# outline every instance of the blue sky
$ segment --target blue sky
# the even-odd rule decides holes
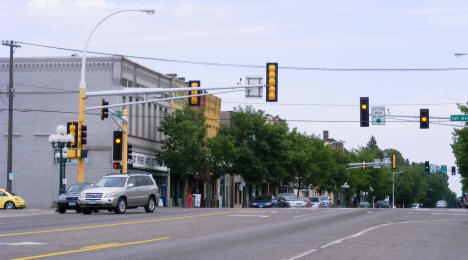
[[[0,6],[2,40],[13,40],[78,49],[82,49],[87,36],[98,21],[112,12],[123,9],[155,8],[157,13],[152,16],[136,13],[123,13],[111,18],[99,27],[88,46],[90,50],[150,57],[213,62],[262,65],[274,60],[282,66],[345,68],[423,68],[468,67],[468,56],[457,58],[452,53],[459,51],[468,51],[468,1],[252,1],[170,1],[50,0],[6,1]],[[346,72],[279,70],[279,103],[265,104],[264,100],[245,99],[241,93],[219,95],[223,100],[222,110],[230,110],[238,104],[251,103],[257,108],[289,120],[359,120],[358,102],[360,96],[369,96],[371,106],[384,105],[394,115],[419,115],[419,108],[429,108],[432,116],[446,117],[459,112],[455,103],[468,101],[467,71],[431,72]],[[309,134],[321,135],[323,130],[329,130],[331,137],[344,141],[348,149],[365,145],[373,134],[380,148],[398,148],[409,161],[421,162],[427,160],[436,164],[456,165],[451,149],[453,127],[431,124],[430,130],[420,130],[417,122],[407,123],[389,122],[384,126],[359,127],[359,123],[338,123],[296,122],[289,125]],[[246,75],[264,75],[264,69],[254,69],[204,66],[141,60],[135,61],[163,73],[174,73],[192,80],[201,80],[203,86],[226,86],[235,84]],[[16,51],[16,56],[60,56],[72,53],[24,45]],[[450,177],[450,186],[455,192],[460,193],[459,177]],[[4,47],[0,51],[2,57],[8,56],[8,49]],[[337,106],[319,106],[310,104],[341,105]]]

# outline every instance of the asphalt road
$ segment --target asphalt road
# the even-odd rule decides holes
[[[129,211],[124,215],[103,212],[88,216],[74,213],[60,214],[48,211],[17,210],[13,212],[0,211],[0,259],[199,259],[388,259],[468,259],[468,211],[463,209],[285,209],[200,209],[162,208],[151,214],[145,213],[143,209]]]

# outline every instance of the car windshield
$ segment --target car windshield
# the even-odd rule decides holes
[[[257,201],[271,200],[271,196],[267,195],[261,195],[259,196],[258,196],[254,199]]]
[[[7,191],[7,193],[8,193],[12,196],[18,196],[18,195],[11,191]]]
[[[125,177],[102,177],[95,185],[95,187],[124,187],[127,178]]]
[[[284,196],[285,201],[293,201],[297,200],[297,198],[293,196]]]
[[[68,190],[68,192],[80,192],[91,187],[91,184],[73,184]]]
[[[313,202],[319,202],[319,199],[317,198],[310,198],[310,201]]]

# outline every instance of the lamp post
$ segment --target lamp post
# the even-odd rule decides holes
[[[372,208],[374,208],[374,201],[375,197],[373,192],[374,190],[372,186],[370,186],[369,191],[371,192],[372,196]]]
[[[346,181],[341,187],[341,188],[345,189],[345,192],[344,205],[346,208],[346,198],[347,200],[346,195],[346,189],[348,189],[350,187],[347,183]],[[343,206],[343,201],[342,204]]]
[[[66,133],[66,127],[62,125],[58,125],[56,129],[56,133],[49,136],[49,141],[54,149],[54,150],[58,148],[59,152],[54,155],[60,167],[59,186],[59,195],[66,192],[66,186],[65,179],[66,181],[65,172],[65,168],[66,162],[68,162],[71,160],[67,156],[68,149],[66,146],[70,144],[75,138],[71,135]]]
[[[93,29],[88,37],[83,49],[82,63],[81,68],[81,74],[79,86],[79,118],[78,116],[79,125],[85,125],[86,89],[86,80],[85,82],[86,74],[86,62],[87,50],[89,42],[92,36],[98,27],[106,20],[112,16],[120,13],[127,12],[143,12],[151,15],[155,13],[155,9],[138,9],[134,10],[121,10],[113,13],[101,19],[98,23]],[[81,155],[81,151],[84,150],[84,145],[79,144],[78,154],[77,177],[77,182],[80,183],[84,182],[84,159]]]

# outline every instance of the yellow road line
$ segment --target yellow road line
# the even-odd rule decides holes
[[[58,232],[69,231],[100,228],[119,226],[137,224],[157,222],[165,221],[178,220],[193,218],[219,215],[232,213],[245,212],[250,210],[237,210],[233,211],[226,211],[211,213],[204,214],[192,215],[177,217],[173,217],[156,219],[144,220],[128,222],[124,222],[108,224],[95,225],[85,226],[66,228],[56,229],[42,230],[25,232],[0,234],[0,237],[5,237],[25,235],[38,234]]]
[[[14,258],[11,260],[21,260],[34,259],[47,257],[54,256],[70,254],[74,253],[90,251],[108,248],[126,246],[130,245],[146,243],[164,240],[168,240],[170,238],[168,237],[161,237],[163,238],[158,238],[146,240],[130,242],[122,243],[116,243],[104,244],[92,246],[83,247],[82,249],[73,250],[57,252],[46,254],[32,256],[19,258]]]

